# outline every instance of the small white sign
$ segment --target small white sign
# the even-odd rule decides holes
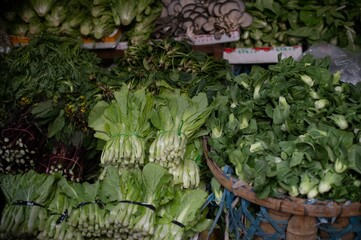
[[[223,58],[229,61],[230,64],[250,64],[271,63],[278,63],[278,55],[281,54],[281,59],[291,57],[295,59],[299,59],[303,52],[301,44],[295,46],[272,47],[250,48],[228,48],[224,49],[223,54]]]

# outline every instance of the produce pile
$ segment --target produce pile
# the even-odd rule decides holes
[[[82,48],[81,42],[61,37],[45,35],[33,38],[29,45],[13,49],[1,59],[1,82],[6,86],[1,92],[2,112],[1,130],[0,187],[5,197],[1,217],[0,238],[78,239],[183,239],[209,228],[211,220],[207,216],[208,209],[202,208],[209,193],[205,190],[208,176],[203,163],[203,150],[200,138],[208,133],[203,127],[211,112],[219,103],[214,96],[227,77],[232,76],[226,61],[213,59],[206,54],[193,51],[187,43],[170,40],[150,44],[147,49],[129,48],[127,62],[123,58],[111,66],[103,67],[96,55]],[[141,61],[133,61],[142,56],[148,56],[152,47],[167,50],[159,53],[162,57]],[[161,60],[174,59],[173,64],[165,68]],[[155,70],[143,70],[146,63]]]
[[[176,90],[162,89],[160,93],[154,96],[144,88],[131,92],[126,85],[118,91],[114,92],[115,100],[110,103],[103,101],[98,102],[91,111],[89,117],[89,126],[95,130],[95,137],[105,142],[102,152],[100,164],[103,170],[99,178],[103,178],[108,166],[115,166],[118,170],[140,168],[147,162],[154,162],[162,166],[172,174],[175,181],[185,188],[193,188],[198,187],[200,181],[199,168],[195,160],[201,157],[203,151],[200,147],[200,137],[208,133],[200,130],[218,101],[214,101],[209,106],[206,94],[200,93],[192,98]]]
[[[251,185],[259,198],[290,196],[323,200],[348,201],[361,201],[361,185],[360,104],[360,96],[361,83],[356,85],[340,82],[340,73],[331,74],[328,68],[330,59],[313,59],[310,55],[306,55],[299,61],[289,58],[281,60],[276,65],[271,65],[266,69],[259,66],[254,66],[249,74],[242,73],[234,78],[234,84],[230,85],[225,91],[219,93],[226,98],[212,114],[206,124],[211,132],[208,142],[212,148],[208,155],[220,166],[227,164],[233,166],[238,179],[247,184]]]
[[[125,53],[125,57],[115,61],[114,66],[111,70],[116,76],[126,81],[130,81],[133,86],[145,86],[156,91],[159,86],[167,86],[175,88],[186,93],[191,97],[202,91],[206,93],[210,101],[219,89],[223,88],[227,81],[232,78],[231,67],[227,61],[223,59],[216,59],[212,56],[210,56],[203,52],[193,50],[191,45],[184,41],[177,41],[172,38],[167,38],[163,40],[152,40],[147,44],[140,44],[129,46]]]
[[[2,189],[9,204],[6,205],[1,219],[0,234],[1,239],[27,238],[36,239],[162,239],[183,239],[191,237],[209,226],[210,221],[205,218],[207,210],[201,207],[209,194],[201,189],[185,190],[176,189],[172,182],[171,175],[158,164],[148,163],[142,170],[136,169],[119,172],[115,167],[108,167],[103,180],[92,183],[76,183],[68,181],[59,175],[52,175],[40,174],[30,171],[22,175],[2,175],[0,179]]]
[[[8,34],[18,36],[31,36],[38,35],[45,32],[58,35],[76,37],[90,37],[98,40],[110,35],[117,29],[120,28],[127,33],[128,39],[135,43],[139,41],[147,40],[154,29],[155,21],[159,16],[161,11],[161,5],[155,1],[151,0],[128,1],[120,0],[115,1],[93,0],[69,1],[71,0],[40,0],[22,1],[5,1],[2,10],[2,17],[5,21]]]
[[[312,44],[324,41],[342,47],[353,48],[360,43],[359,35],[361,23],[360,5],[359,1],[313,0],[302,1],[274,0],[234,0],[228,1],[214,0],[210,1],[188,0],[165,0],[161,1],[147,0],[132,1],[118,0],[114,1],[96,0],[81,0],[77,1],[63,0],[59,1],[51,0],[13,1],[5,0],[0,17],[4,21],[8,34],[18,36],[33,36],[46,32],[59,35],[66,36],[100,39],[111,34],[117,29],[121,29],[124,41],[128,41],[131,45],[154,39],[164,39],[170,37],[177,37],[188,38],[203,34],[214,35],[215,39],[220,39],[222,35],[226,35],[233,31],[240,31],[242,37],[239,41],[228,43],[228,47],[248,47],[291,46],[299,44]]]
[[[220,39],[223,34],[229,34],[233,31],[237,31],[241,28],[249,27],[252,22],[252,16],[245,11],[245,4],[242,0],[222,1],[215,0],[211,1],[187,0],[164,0],[161,16],[157,20],[157,24],[153,35],[158,38],[173,37],[193,37],[193,35],[200,35],[205,34],[214,35],[215,39]]]
[[[1,117],[1,144],[4,150],[16,152],[21,150],[16,142],[21,141],[28,148],[29,152],[35,151],[35,157],[28,155],[22,159],[34,161],[32,168],[42,172],[60,171],[73,169],[73,173],[68,176],[79,180],[83,179],[84,168],[88,165],[95,165],[92,160],[96,154],[94,150],[93,134],[87,124],[87,119],[91,106],[99,99],[103,99],[105,92],[101,87],[109,84],[109,73],[100,66],[100,61],[95,54],[83,49],[80,41],[63,37],[51,36],[45,36],[35,39],[28,45],[13,49],[1,59],[2,65],[0,81],[3,87],[0,94],[2,106],[0,111]],[[0,161],[0,170],[17,174],[19,170],[17,159],[21,162],[21,158],[15,157],[11,158],[9,153],[10,158]],[[83,162],[86,158],[90,161]],[[112,81],[117,78],[113,76]]]
[[[359,36],[360,28],[361,15],[359,10],[361,6],[359,1],[345,1],[327,0],[317,1],[313,0],[301,1],[295,0],[291,1],[287,0],[255,0],[253,1],[245,1],[246,5],[246,10],[253,18],[252,24],[248,27],[241,30],[241,39],[236,42],[229,43],[230,46],[240,48],[244,47],[291,46],[301,44],[306,44],[310,45],[321,42],[328,42],[344,48],[347,47],[354,49],[356,41],[358,46],[360,42]]]

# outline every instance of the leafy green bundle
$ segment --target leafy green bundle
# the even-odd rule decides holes
[[[151,143],[149,151],[149,161],[159,163],[173,173],[175,170],[183,160],[186,152],[186,146],[192,139],[206,134],[206,132],[200,130],[201,126],[204,124],[217,102],[215,101],[209,104],[205,93],[200,93],[192,98],[189,98],[186,94],[181,94],[179,90],[173,91],[168,91],[166,90],[157,96],[156,105],[150,116],[151,121],[158,131],[157,135],[154,141]]]
[[[201,189],[189,190],[183,190],[172,182],[173,177],[168,171],[158,164],[148,163],[141,169],[122,170],[119,175],[119,170],[114,166],[108,166],[103,180],[99,180],[92,183],[77,183],[69,181],[59,174],[55,175],[38,174],[32,170],[23,175],[1,175],[0,183],[7,200],[1,221],[0,233],[2,238],[24,238],[28,237],[42,239],[115,239],[161,239],[162,234],[167,230],[167,236],[176,239],[187,237],[195,234],[195,231],[204,231],[209,225],[211,221],[206,219],[207,209],[201,209],[207,197],[207,192]]]
[[[0,230],[1,238],[23,238],[36,236],[38,232],[44,230],[44,226],[49,213],[46,207],[53,196],[55,190],[54,185],[56,181],[56,177],[43,174],[37,174],[33,169],[23,174],[13,175],[0,175],[0,186],[3,193],[4,193],[7,204],[6,204],[2,214]]]
[[[279,46],[287,45],[290,46],[301,44],[313,44],[321,42],[328,42],[344,48],[348,47],[354,49],[359,30],[360,13],[357,9],[360,7],[360,3],[356,1],[345,1],[323,0],[318,1],[310,0],[303,1],[273,0],[259,0],[255,1],[246,1],[246,9],[253,17],[253,21],[251,25],[243,30],[240,41],[231,43],[230,45],[241,47],[256,47]]]
[[[360,139],[360,119],[357,117],[360,113],[358,86],[340,82],[340,73],[331,74],[328,69],[328,59],[314,59],[310,56],[306,56],[297,62],[291,58],[285,59],[267,69],[255,66],[249,75],[243,74],[235,77],[235,84],[227,89],[223,94],[229,98],[212,115],[206,125],[212,133],[209,142],[213,149],[210,153],[211,158],[221,165],[225,162],[233,164],[237,174],[240,179],[252,185],[260,199],[269,196],[275,197],[287,193],[292,196],[299,196],[311,198],[360,201],[361,197],[359,189],[361,169],[359,158],[361,152]]]
[[[207,196],[207,193],[200,189],[194,189],[192,190],[178,191],[175,197],[170,204],[165,205],[160,211],[161,217],[159,220],[159,224],[156,227],[155,233],[156,239],[173,240],[179,240],[191,237],[207,228],[211,224],[211,220],[204,218],[204,211],[202,214],[202,206],[206,200]]]
[[[123,86],[119,91],[114,92],[115,100],[110,103],[103,101],[98,102],[92,110],[89,116],[89,126],[95,130],[95,137],[100,139],[106,141],[101,157],[101,166],[112,165],[117,165],[119,168],[130,167],[130,168],[143,166],[145,159],[145,148],[147,144],[147,140],[151,137],[152,131],[152,127],[149,120],[150,113],[153,107],[154,100],[150,93],[146,92],[145,87],[135,91],[130,91],[127,86]]]

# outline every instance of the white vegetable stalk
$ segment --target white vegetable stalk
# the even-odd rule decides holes
[[[161,132],[151,145],[149,151],[150,155],[148,161],[158,163],[165,168],[170,169],[174,169],[180,164],[184,157],[186,150],[187,139],[185,135],[179,131],[173,130],[175,131],[171,131]]]
[[[145,145],[144,147],[144,142],[141,137],[134,134],[120,134],[113,137],[108,141],[106,143],[103,149],[101,156],[101,164],[103,167],[108,165],[112,165],[116,166],[120,169],[126,167],[140,167],[144,165],[145,154],[144,151]]]

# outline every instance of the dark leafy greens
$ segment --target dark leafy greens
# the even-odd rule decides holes
[[[260,198],[280,196],[286,192],[290,195],[324,199],[331,198],[335,200],[347,199],[357,201],[361,199],[359,192],[359,184],[361,171],[359,157],[360,151],[359,133],[360,125],[360,107],[355,99],[359,99],[359,86],[340,82],[340,77],[339,73],[331,74],[328,69],[328,59],[314,59],[308,55],[298,62],[290,58],[284,59],[266,69],[257,66],[253,67],[250,74],[241,74],[235,77],[235,84],[231,86],[223,93],[228,99],[213,114],[207,123],[209,129],[212,133],[209,142],[213,149],[209,155],[220,165],[229,164],[233,165],[239,178],[251,184]],[[348,185],[347,192],[343,189],[344,183]]]

